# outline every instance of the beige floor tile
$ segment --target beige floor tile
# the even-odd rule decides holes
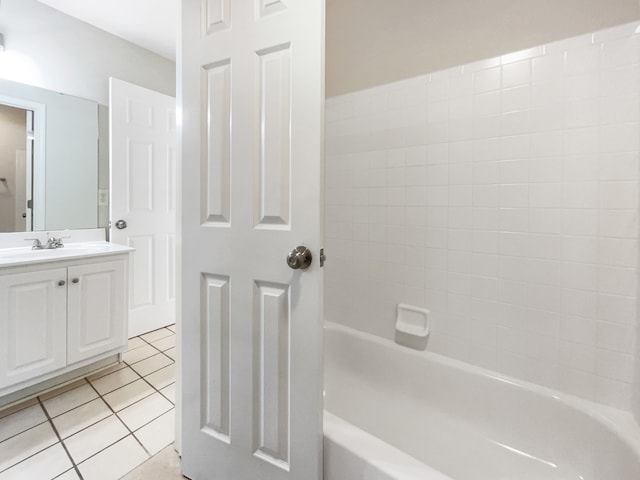
[[[37,398],[32,398],[27,400],[12,404],[10,406],[4,407],[0,410],[0,419],[24,409],[28,407],[33,405],[38,404]]]
[[[72,464],[62,446],[58,443],[16,465],[0,474],[0,480],[42,480],[54,478],[73,467]]]
[[[157,453],[165,447],[173,443],[175,439],[175,410],[171,410],[152,422],[146,425],[134,433],[150,454],[153,455]]]
[[[82,463],[78,467],[84,478],[88,480],[117,480],[149,458],[149,456],[135,439],[130,435],[122,440],[106,449]]]
[[[171,364],[146,376],[145,380],[159,390],[175,382],[175,364]]]
[[[114,390],[130,383],[140,378],[141,377],[129,367],[124,368],[92,381],[91,382],[95,389],[102,395],[104,395]]]
[[[118,416],[127,426],[132,431],[134,431],[170,410],[174,408],[174,405],[159,393],[155,393],[118,412]]]
[[[43,401],[43,404],[50,417],[55,417],[92,400],[99,396],[96,392],[88,383],[84,382],[82,385],[51,398]]]
[[[123,362],[120,362],[104,369],[98,371],[86,377],[90,381],[92,381],[102,377],[110,374],[114,372],[127,367],[127,364]]]
[[[181,468],[180,459],[172,444],[165,448],[144,463],[122,478],[122,480],[148,480],[152,479],[173,480],[182,480],[185,478],[180,474]]]
[[[171,325],[170,325],[166,327],[168,329],[175,333],[175,324]]]
[[[131,368],[141,376],[145,376],[162,368],[173,363],[173,361],[169,358],[163,354],[159,353],[153,356],[141,361],[131,365]]]
[[[131,383],[104,396],[104,399],[116,412],[146,397],[154,392],[153,388],[147,384],[144,380],[140,379]]]
[[[44,401],[84,385],[86,385],[86,379],[82,378],[61,386],[54,388],[43,393],[39,397],[41,401]]]
[[[39,404],[35,404],[11,414],[11,415],[0,418],[0,442],[5,440],[28,429],[47,421],[47,418]]]
[[[175,404],[175,398],[176,388],[175,383],[172,384],[160,390],[160,393],[173,403]]]
[[[63,441],[75,463],[78,464],[83,461],[127,436],[129,432],[123,424],[115,415],[111,416],[72,436]]]
[[[157,349],[153,348],[152,346],[148,344],[130,351],[125,352],[123,355],[123,359],[127,364],[131,365],[154,355],[158,353]]]
[[[0,471],[10,467],[38,452],[39,452],[55,444],[58,440],[50,424],[47,422],[32,428],[11,438],[0,443]]]
[[[63,474],[55,478],[55,480],[79,480],[80,477],[76,473],[75,469],[71,469],[69,470]]]
[[[169,349],[164,351],[163,353],[171,358],[175,361],[176,355],[176,350],[175,348],[171,348]]]
[[[163,338],[152,343],[152,345],[156,348],[161,351],[163,351],[167,350],[171,348],[175,348],[176,344],[176,342],[175,335],[170,335],[170,336]]]
[[[174,332],[166,328],[162,328],[142,335],[140,337],[147,342],[152,343],[162,338],[166,337],[170,335],[174,335]]]
[[[90,426],[113,414],[108,406],[100,397],[89,402],[52,419],[53,422],[58,432],[63,439]]]
[[[132,350],[136,348],[138,348],[142,346],[147,345],[147,342],[146,342],[139,337],[134,337],[130,339],[129,338],[127,346],[127,350]]]

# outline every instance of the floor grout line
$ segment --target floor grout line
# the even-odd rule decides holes
[[[129,435],[133,436],[134,438],[147,454],[150,458],[151,457],[150,453],[142,443],[135,436],[133,432],[125,422],[119,417],[117,413],[107,401],[103,399],[103,401],[107,404],[108,408],[112,411],[113,415],[120,421],[129,433]],[[116,443],[122,440],[122,438],[121,438],[101,451],[105,450]],[[90,458],[96,455],[101,452],[96,452],[95,454],[90,457],[89,458]],[[100,394],[96,389],[96,393]],[[87,457],[87,459],[83,460],[85,461],[89,459]],[[92,384],[92,389],[93,387],[95,391],[95,389]],[[143,397],[146,398],[148,397]]]
[[[79,464],[83,463],[130,436],[139,444],[147,455],[146,461],[154,457],[136,435],[139,431],[165,415],[175,412],[175,403],[163,390],[175,385],[175,378],[168,384],[160,383],[161,387],[157,387],[146,378],[166,368],[177,365],[175,360],[165,352],[171,350],[174,346],[162,350],[140,336],[138,337],[143,343],[137,347],[128,351],[133,351],[146,345],[151,346],[157,353],[153,353],[147,357],[130,364],[123,360],[122,367],[90,380],[88,376],[79,378],[78,382],[85,381],[80,385],[63,391],[56,395],[43,400],[37,395],[33,404],[28,404],[16,411],[6,415],[1,418],[7,418],[35,405],[39,405],[45,416],[44,420],[3,440],[0,444],[8,440],[46,423],[50,425],[58,441],[42,449],[2,470],[4,472],[54,446],[59,443],[72,464],[72,468],[78,476],[80,480],[84,480],[79,468]],[[74,460],[53,420],[99,399],[105,405],[110,413],[107,417],[98,420],[67,436],[66,439],[70,438],[107,419],[112,415],[125,427],[127,434],[78,463]],[[157,393],[172,406],[133,430],[126,424],[120,416],[122,411],[150,397],[153,393]],[[43,403],[87,384],[97,396],[57,415],[52,417]],[[117,411],[103,398],[139,380],[143,380],[152,389],[150,393]],[[103,394],[99,392],[93,382],[122,370],[128,367],[138,378],[123,384],[118,383],[118,387]],[[158,355],[159,353],[170,360],[168,364],[142,375],[133,367],[138,363]],[[175,332],[166,327],[161,327],[167,330],[169,334],[153,341],[157,342],[175,336]],[[58,477],[72,471],[69,469],[61,473]],[[112,368],[119,364],[115,364],[104,369]],[[63,401],[62,406],[66,405]]]
[[[72,464],[73,468],[76,472],[80,479],[80,480],[84,480],[82,475],[77,466],[66,445],[63,441],[59,432],[52,420],[49,414],[39,396],[38,401],[48,420],[55,434],[59,441],[60,445],[61,445]]]

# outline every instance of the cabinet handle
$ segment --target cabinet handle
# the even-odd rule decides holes
[[[75,284],[79,283],[79,278],[73,278],[72,281],[73,284]]]
[[[64,280],[60,280],[58,283],[58,286],[64,286],[66,282]]]

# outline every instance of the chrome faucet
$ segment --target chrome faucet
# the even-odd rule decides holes
[[[33,241],[32,250],[39,250],[43,248],[43,246],[39,238],[26,238],[25,241]]]
[[[70,238],[70,236],[66,236],[56,237],[47,232],[47,241],[43,244],[39,238],[28,238],[24,240],[33,241],[32,250],[50,249],[55,249],[65,247],[62,240],[65,238]]]
[[[64,243],[63,245],[62,239],[67,237],[56,237],[48,233],[47,243],[41,248],[48,249],[55,249],[64,247]]]

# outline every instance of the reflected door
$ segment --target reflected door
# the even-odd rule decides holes
[[[133,247],[135,251],[130,256],[129,269],[129,338],[175,323],[176,261],[176,133],[175,98],[164,95],[111,77],[110,82],[110,109],[111,223],[110,238],[112,242]]]
[[[0,103],[0,232],[19,232],[32,230],[32,217],[31,202],[32,180],[33,126],[34,112],[15,106]]]

